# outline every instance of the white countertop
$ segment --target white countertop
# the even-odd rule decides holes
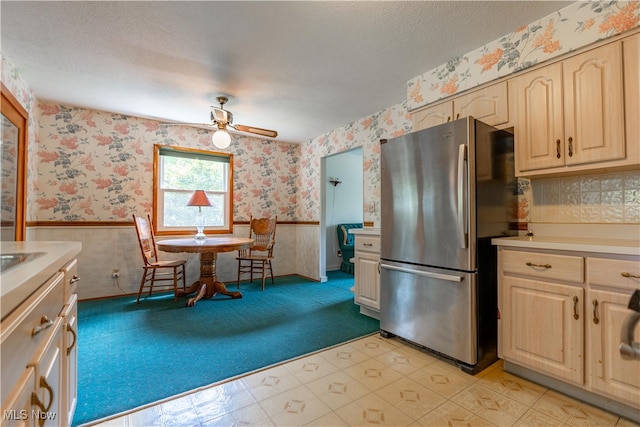
[[[375,235],[379,236],[380,234],[380,228],[366,227],[362,228],[353,228],[348,230],[348,233],[356,235]]]
[[[579,237],[536,236],[531,237],[523,236],[516,236],[514,237],[495,238],[491,240],[493,244],[499,246],[538,249],[545,249],[600,253],[605,254],[631,255],[640,256],[640,241],[631,239],[617,239],[601,238]]]
[[[4,270],[0,273],[0,311],[2,319],[25,300],[65,264],[73,259],[81,252],[82,246],[81,242],[67,241],[23,241],[21,242],[1,242],[0,249],[0,254],[12,254],[39,253],[24,262],[8,269]]]

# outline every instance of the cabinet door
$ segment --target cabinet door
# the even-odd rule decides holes
[[[640,164],[640,131],[640,33],[636,35],[623,39],[624,87],[625,92],[626,142],[627,159],[636,164]]]
[[[629,404],[635,407],[640,407],[640,363],[636,360],[624,360],[620,355],[618,347],[621,341],[621,335],[622,325],[625,319],[632,311],[627,308],[631,294],[617,293],[598,290],[589,290],[588,306],[591,312],[587,319],[587,329],[590,353],[589,374],[590,385],[593,390]],[[640,342],[640,332],[636,327],[635,341]]]
[[[583,384],[584,377],[583,348],[584,343],[583,296],[583,288],[532,280],[503,276],[502,322],[504,358],[554,377],[578,384]]]
[[[357,251],[356,253],[355,276],[355,293],[356,303],[363,306],[377,310],[379,310],[380,306],[379,295],[380,295],[379,286],[379,255],[376,253],[363,252]]]
[[[61,404],[65,411],[61,415],[65,417],[62,423],[64,425],[71,425],[77,402],[77,295],[74,294],[63,310],[62,315],[64,319],[63,328],[63,338],[64,350],[62,354],[63,382],[63,388],[61,392]]]
[[[516,174],[528,171],[563,166],[565,162],[564,155],[564,145],[562,101],[562,66],[559,62],[514,78],[509,81],[509,98],[515,108],[512,112],[515,116],[514,121],[514,129],[516,165]]]
[[[63,411],[61,404],[61,392],[63,388],[62,355],[64,351],[62,329],[63,317],[58,317],[50,329],[46,339],[43,344],[35,354],[28,366],[35,368],[36,376],[36,394],[38,403],[33,406],[34,412],[40,426],[57,426],[61,424],[61,419]]]
[[[412,114],[413,126],[413,131],[417,131],[448,122],[452,120],[453,114],[453,104],[451,100],[437,105],[425,108]]]
[[[567,165],[625,158],[624,103],[622,57],[622,42],[615,42],[563,60],[563,81],[564,95],[565,149]]]
[[[17,382],[9,393],[7,399],[2,404],[2,417],[0,422],[0,426],[5,427],[19,427],[36,426],[36,421],[32,416],[32,408],[31,399],[35,389],[35,371],[33,367],[25,369]]]
[[[509,117],[507,95],[507,82],[501,82],[453,99],[453,117],[456,119],[463,117],[471,116],[487,124],[495,126],[509,122]]]

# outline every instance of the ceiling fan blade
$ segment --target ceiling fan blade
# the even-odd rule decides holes
[[[278,135],[277,131],[260,128],[249,126],[237,124],[231,126],[238,131],[251,133],[269,137],[274,138]]]
[[[161,126],[195,126],[204,127],[202,126],[210,127],[214,126],[213,124],[209,123],[193,123],[173,122],[163,122],[165,123],[160,123]]]

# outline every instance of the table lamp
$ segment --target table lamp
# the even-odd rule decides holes
[[[204,228],[205,224],[204,220],[204,216],[201,210],[202,206],[211,206],[211,203],[206,194],[204,190],[195,190],[188,202],[186,206],[198,206],[198,212],[196,216],[196,221],[197,233],[194,238],[199,241],[200,240],[205,240],[206,236],[204,233]]]

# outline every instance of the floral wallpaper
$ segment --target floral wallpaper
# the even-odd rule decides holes
[[[33,154],[38,130],[38,112],[36,106],[36,99],[31,89],[21,75],[20,72],[11,61],[2,54],[1,59],[0,77],[2,82],[27,112],[29,116],[27,140],[27,176],[37,176],[37,160]],[[29,221],[34,219],[33,211],[28,208],[31,204],[32,200],[31,196],[35,189],[35,180],[27,179],[27,202],[26,219]]]
[[[364,221],[372,222],[380,219],[380,209],[379,139],[397,136],[413,131],[410,111],[432,102],[544,61],[599,40],[616,35],[640,25],[640,1],[634,0],[605,2],[583,1],[574,3],[532,24],[524,26],[509,34],[474,51],[454,59],[409,81],[407,87],[407,100],[388,109],[337,129],[305,143],[302,150],[301,169],[305,175],[299,199],[298,215],[299,219],[319,221],[320,216],[320,157],[362,145],[364,149]],[[518,195],[518,203],[511,208],[512,221],[525,223],[531,221],[531,206],[533,202],[530,180],[518,179],[513,191]],[[317,187],[310,187],[314,181]]]
[[[319,221],[321,212],[320,197],[320,158],[357,147],[363,147],[364,213],[363,218],[365,222],[380,220],[380,164],[379,159],[380,149],[379,140],[402,135],[412,130],[411,116],[407,111],[405,103],[401,103],[377,113],[332,131],[302,144],[300,163],[300,192],[298,200],[297,216],[300,221]]]
[[[321,212],[320,171],[321,157],[357,147],[363,147],[364,197],[364,221],[372,222],[380,219],[379,139],[402,135],[412,131],[410,110],[552,58],[593,42],[638,27],[640,19],[639,0],[602,2],[577,2],[544,18],[410,80],[407,85],[407,100],[300,144],[288,144],[237,135],[228,151],[234,154],[234,220],[247,220],[249,215],[277,215],[283,221],[319,221]],[[153,147],[156,143],[212,150],[208,131],[189,127],[162,127],[155,121],[55,104],[44,101],[37,104],[33,94],[15,66],[2,56],[2,81],[30,113],[27,221],[127,221],[133,212],[151,210]],[[523,221],[529,220],[532,200],[530,183],[522,180],[516,190],[522,193],[521,202],[512,208],[514,217]]]
[[[521,27],[499,39],[452,60],[409,81],[407,87],[408,109],[412,110],[495,79],[526,68],[589,44],[624,32],[640,25],[640,1],[578,1],[538,21]]]
[[[161,126],[159,122],[117,114],[61,105],[43,101],[38,104],[40,115],[40,129],[36,155],[38,159],[38,172],[34,203],[35,218],[41,221],[128,221],[134,213],[151,212],[153,192],[153,144],[175,145],[220,152],[211,142],[211,134],[208,130],[183,126]],[[298,160],[300,148],[297,144],[282,143],[233,134],[233,144],[225,151],[234,154],[234,220],[248,220],[250,214],[257,216],[278,216],[279,220],[295,221],[294,207],[297,201],[297,186],[295,178],[298,174]]]

